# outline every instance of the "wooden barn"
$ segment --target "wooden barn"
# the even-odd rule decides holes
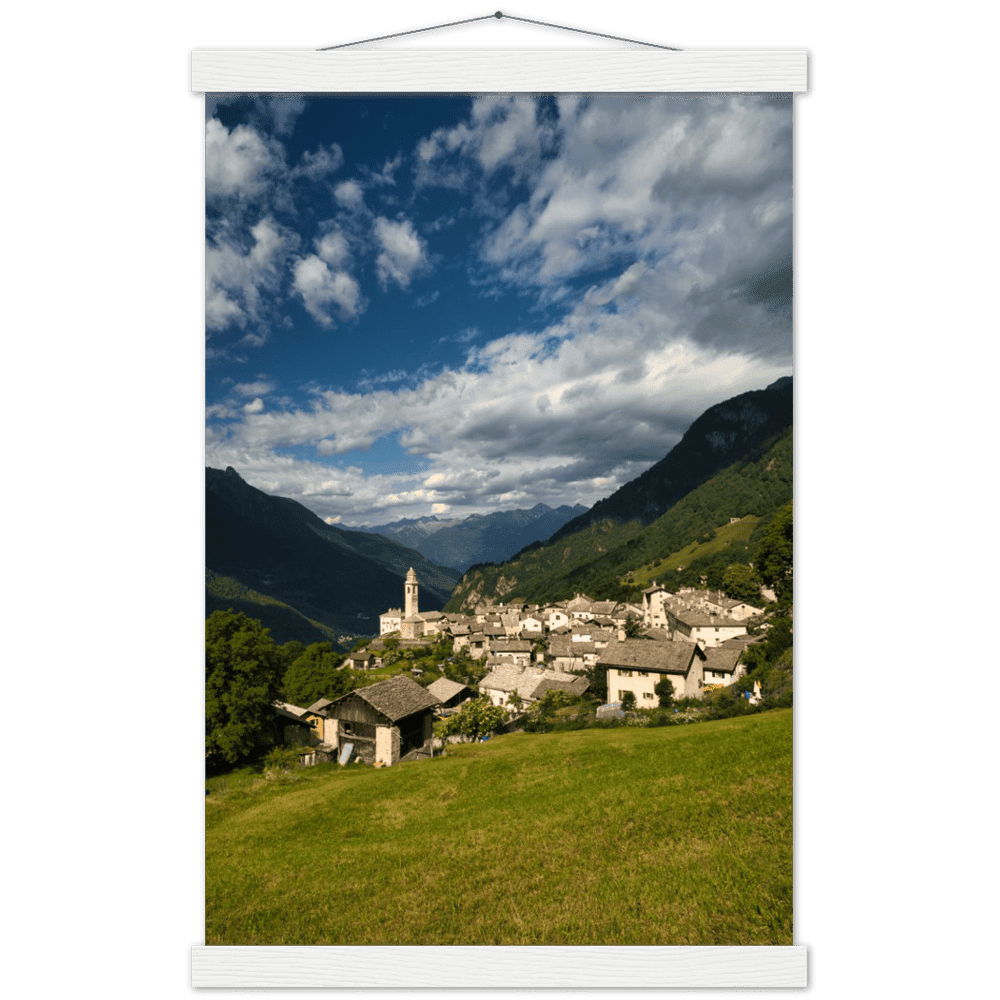
[[[326,742],[336,747],[338,756],[346,744],[351,743],[358,757],[366,763],[392,765],[401,760],[431,756],[433,710],[440,702],[424,688],[405,675],[397,675],[386,680],[351,692],[330,703],[321,710],[327,719]]]

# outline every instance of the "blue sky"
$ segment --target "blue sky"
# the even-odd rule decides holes
[[[374,524],[434,513],[448,517],[535,505],[594,504],[662,458],[706,407],[791,373],[792,101],[760,95],[377,97],[209,96],[206,101],[206,339],[207,465],[233,468],[258,489],[298,500],[334,524]]]

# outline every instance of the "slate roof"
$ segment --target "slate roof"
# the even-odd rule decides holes
[[[705,660],[704,669],[716,672],[734,673],[743,649],[714,647],[706,649],[703,653]]]
[[[491,651],[495,653],[530,653],[532,646],[531,641],[516,639],[509,639],[495,642],[491,646]]]
[[[308,709],[293,705],[294,704],[279,702],[275,702],[275,707],[298,718],[300,718],[306,714]]]
[[[612,601],[596,601],[591,604],[590,610],[592,614],[599,615],[610,616],[613,612],[619,608],[619,603]]]
[[[573,641],[570,635],[558,635],[554,634],[550,637],[548,650],[551,655],[560,657],[575,656],[581,657],[586,653],[597,653],[597,647],[593,641]]]
[[[569,690],[574,693],[587,689],[587,678],[570,678],[558,672],[530,667],[522,669],[510,664],[500,664],[478,683],[479,688],[507,692],[516,691],[524,700],[533,700],[541,696],[538,692],[539,686],[544,683],[547,685],[544,690]],[[578,681],[584,682],[582,689]]]
[[[691,627],[727,627],[745,627],[743,622],[719,615],[712,615],[696,609],[684,609],[671,607],[670,612],[678,621]]]
[[[654,672],[686,675],[697,650],[697,645],[687,642],[658,642],[641,639],[627,639],[622,642],[612,643],[602,651],[597,664],[623,670],[636,669]]]
[[[462,691],[467,691],[471,694],[471,690],[467,685],[457,682],[445,677],[441,677],[426,688],[427,692],[443,703]]]
[[[400,674],[369,686],[357,689],[338,698],[337,702],[354,695],[366,702],[378,712],[394,722],[420,711],[432,708],[439,704],[439,700],[427,690],[407,676]]]
[[[303,725],[308,725],[308,721],[301,717],[305,714],[305,710],[283,703],[275,703],[274,708],[275,714],[284,719]]]
[[[582,695],[589,687],[589,682],[587,678],[582,676],[564,675],[560,678],[544,677],[535,687],[532,697],[539,699],[549,690],[566,691],[574,695]]]
[[[318,714],[324,714],[323,710],[333,703],[332,699],[320,698],[306,709],[307,713]]]

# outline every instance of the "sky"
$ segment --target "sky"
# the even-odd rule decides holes
[[[711,405],[792,373],[792,99],[781,95],[610,95],[385,97],[207,95],[206,111],[206,465],[235,468],[247,482],[269,493],[294,498],[334,525],[373,525],[433,514],[444,519],[544,504],[595,504],[667,454],[693,420]]]

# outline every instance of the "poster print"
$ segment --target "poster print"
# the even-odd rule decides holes
[[[230,945],[511,944],[791,945],[791,375],[792,103],[790,95],[425,96],[209,95],[206,102],[207,370],[206,943]]]

